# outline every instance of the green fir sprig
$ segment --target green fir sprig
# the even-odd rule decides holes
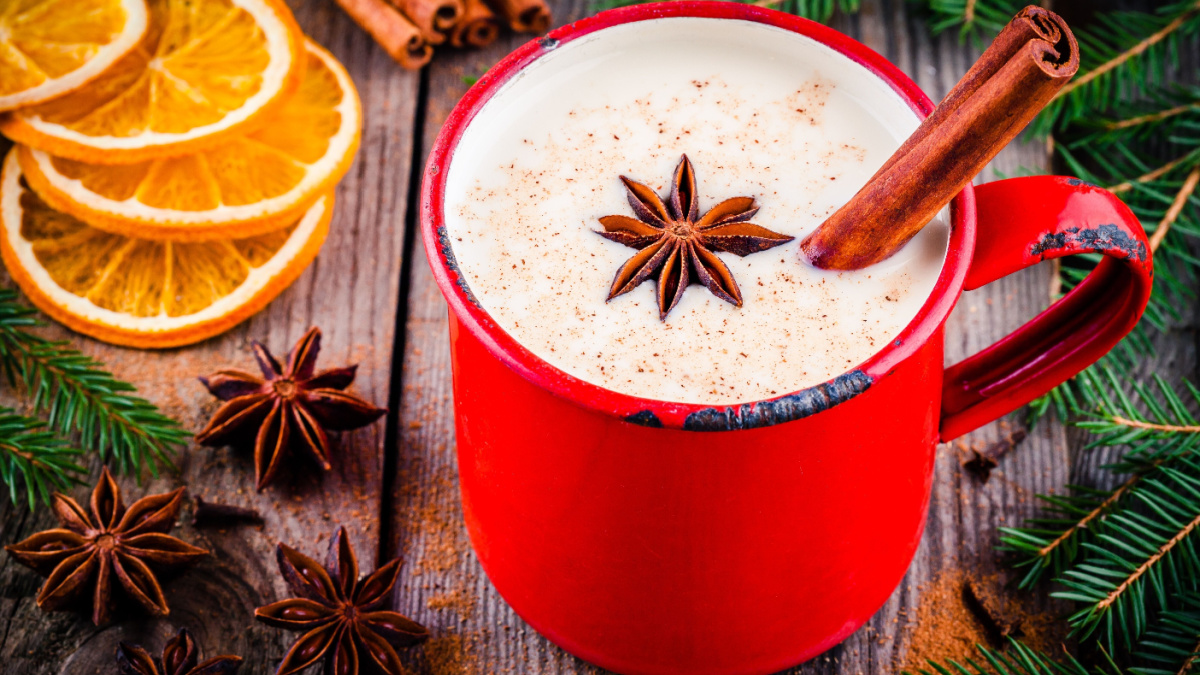
[[[1028,569],[1019,586],[1027,588],[1050,575],[1063,589],[1053,595],[1078,603],[1069,621],[1077,638],[1099,644],[1106,653],[1137,664],[1130,672],[1155,672],[1164,662],[1177,668],[1192,657],[1190,651],[1179,652],[1180,631],[1200,589],[1200,439],[1200,390],[1185,380],[1181,393],[1155,375],[1152,385],[1123,381],[1108,368],[1085,372],[1077,381],[1077,390],[1092,411],[1079,425],[1093,434],[1090,446],[1127,448],[1119,461],[1104,468],[1124,480],[1115,488],[1108,491],[1074,487],[1069,497],[1043,496],[1051,515],[1029,521],[1023,528],[1002,528],[1001,547],[1016,556],[1015,566]],[[1187,638],[1200,643],[1200,632]]]
[[[1076,423],[1095,434],[1089,446],[1126,446],[1130,449],[1119,462],[1105,467],[1108,472],[1124,477],[1119,486],[1111,490],[1100,490],[1079,486],[1068,486],[1069,495],[1041,495],[1047,514],[1030,520],[1022,528],[1001,528],[1001,549],[1015,555],[1015,567],[1026,571],[1018,586],[1028,589],[1048,576],[1059,577],[1077,562],[1085,544],[1091,544],[1107,526],[1110,513],[1126,507],[1147,478],[1154,478],[1174,459],[1194,452],[1200,445],[1200,429],[1190,408],[1200,406],[1200,393],[1189,383],[1185,383],[1191,403],[1171,389],[1163,378],[1155,377],[1153,389],[1137,383],[1128,384],[1118,379],[1110,367],[1087,370],[1076,380],[1078,387],[1063,394],[1081,397],[1093,411],[1089,418]],[[1078,408],[1086,406],[1073,399],[1072,405]],[[1132,389],[1132,395],[1125,393],[1126,385]]]
[[[82,451],[70,445],[57,434],[47,430],[44,421],[16,414],[11,409],[0,407],[0,478],[6,486],[15,504],[20,488],[24,488],[30,509],[34,508],[38,500],[48,501],[53,491],[67,489],[85,469],[75,462]]]
[[[1191,383],[1185,381],[1186,395],[1180,396],[1160,377],[1154,376],[1154,387],[1121,381],[1109,367],[1085,371],[1078,380],[1078,393],[1094,411],[1087,418],[1075,423],[1094,434],[1088,448],[1126,446],[1127,450],[1117,462],[1103,468],[1108,472],[1123,478],[1117,488],[1102,490],[1070,485],[1069,496],[1046,495],[1040,497],[1048,508],[1048,516],[1030,520],[1024,528],[1002,528],[1002,549],[1017,555],[1017,568],[1030,568],[1019,585],[1026,589],[1044,579],[1047,573],[1057,577],[1077,561],[1081,544],[1091,540],[1106,527],[1106,516],[1116,509],[1125,507],[1144,479],[1153,477],[1177,458],[1194,454],[1200,447],[1200,428],[1191,409],[1200,406],[1200,394]]]
[[[1099,112],[1112,109],[1128,101],[1148,96],[1166,84],[1172,65],[1178,63],[1182,41],[1200,30],[1200,0],[1187,0],[1163,5],[1154,12],[1113,12],[1097,14],[1088,25],[1073,30],[1080,44],[1080,71],[1065,87],[1035,123],[1035,132],[1062,131],[1077,121],[1091,119]]]
[[[44,426],[27,417],[23,426],[15,418],[8,427],[0,426],[0,443],[27,450],[26,456],[8,452],[0,469],[15,501],[15,484],[34,485],[28,496],[48,498],[48,488],[65,486],[80,469],[64,457],[79,454],[65,445],[67,438],[75,439],[80,449],[97,453],[101,459],[123,473],[156,472],[159,465],[170,465],[174,446],[183,444],[191,435],[149,401],[136,395],[136,388],[107,372],[102,364],[61,341],[51,341],[30,331],[40,324],[34,310],[20,303],[12,289],[0,289],[0,365],[10,385],[20,388],[34,413],[45,417]],[[63,439],[60,443],[49,443],[51,435]]]
[[[1083,640],[1094,638],[1111,654],[1127,654],[1133,651],[1135,642],[1143,637],[1158,613],[1173,608],[1180,593],[1200,590],[1200,575],[1196,574],[1200,559],[1197,541],[1200,535],[1200,461],[1183,455],[1169,464],[1161,466],[1156,477],[1143,477],[1135,490],[1128,491],[1136,508],[1115,509],[1106,515],[1103,529],[1095,535],[1095,540],[1081,543],[1081,558],[1055,580],[1067,589],[1054,592],[1053,596],[1077,602],[1079,607],[1069,620],[1076,636]]]

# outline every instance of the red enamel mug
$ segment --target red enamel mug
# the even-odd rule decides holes
[[[463,132],[491,95],[530,65],[574,40],[620,24],[670,17],[701,17],[766,24],[821,42],[880,78],[922,118],[935,107],[912,81],[880,55],[830,28],[776,11],[738,3],[681,1],[611,10],[562,28],[519,49],[485,75],[458,104],[441,131],[425,171],[420,216],[426,253],[449,309],[458,458],[465,520],[474,549],[492,583],[519,615],[547,638],[583,659],[621,673],[770,673],[798,664],[839,643],[871,617],[897,587],[919,544],[929,502],[936,446],[1011,412],[1095,362],[1136,325],[1153,284],[1150,248],[1137,218],[1113,194],[1075,179],[1060,177],[1015,178],[964,189],[952,202],[948,255],[931,296],[899,337],[858,366],[823,384],[771,399],[718,408],[645,399],[609,391],[566,374],[519,345],[476,304],[454,264],[442,217],[448,170]],[[960,294],[1044,260],[1093,251],[1106,256],[1088,278],[1040,315],[986,350],[948,368],[943,363],[944,324]]]

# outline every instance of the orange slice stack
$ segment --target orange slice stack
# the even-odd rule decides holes
[[[286,5],[277,0],[19,0],[0,9],[0,83],[1,132],[17,142],[0,171],[0,254],[11,275],[35,305],[63,324],[100,340],[137,347],[170,347],[196,342],[228,329],[257,312],[301,274],[323,244],[333,207],[333,188],[349,168],[360,140],[362,110],[350,76],[334,57],[301,34]],[[80,1],[92,11],[79,13]]]

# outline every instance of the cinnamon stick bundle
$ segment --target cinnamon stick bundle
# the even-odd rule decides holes
[[[449,43],[456,48],[468,46],[478,48],[486,47],[494,42],[499,36],[500,22],[496,15],[486,4],[483,0],[465,0],[463,13],[458,22],[451,30],[449,34]]]
[[[502,18],[514,32],[543,33],[549,29],[551,22],[551,16],[549,8],[545,0],[490,0],[492,9]]]
[[[936,109],[854,197],[801,243],[801,252],[816,268],[846,270],[860,269],[885,259],[904,245],[939,212],[967,183],[1043,109],[1079,69],[1079,45],[1066,23],[1057,14],[1033,5],[1019,12]]]
[[[406,17],[383,0],[336,0],[337,4],[395,60],[402,66],[408,69],[417,69],[428,63],[432,57],[433,49],[424,38],[420,30]]]
[[[413,22],[420,30],[426,41],[435,45],[443,43],[448,34],[460,20],[464,9],[462,0],[391,0],[394,6]]]

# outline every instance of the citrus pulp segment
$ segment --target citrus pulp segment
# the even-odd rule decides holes
[[[148,21],[148,10],[144,0],[4,0],[0,5],[0,112],[45,101],[73,90],[97,77],[136,46],[146,32]]]
[[[332,193],[320,198],[293,226],[255,237],[194,243],[162,242],[130,238],[97,230],[66,214],[55,211],[26,186],[14,153],[9,153],[0,176],[0,254],[11,276],[35,305],[51,317],[76,331],[112,343],[145,348],[171,347],[193,343],[225,331],[260,310],[294,280],[315,257],[326,236],[333,205]]]
[[[195,151],[244,132],[276,110],[299,83],[303,66],[302,34],[283,0],[149,0],[150,22],[145,36],[139,45],[87,85],[45,103],[13,111],[0,121],[0,131],[14,140],[60,156],[97,163],[128,163]]]

